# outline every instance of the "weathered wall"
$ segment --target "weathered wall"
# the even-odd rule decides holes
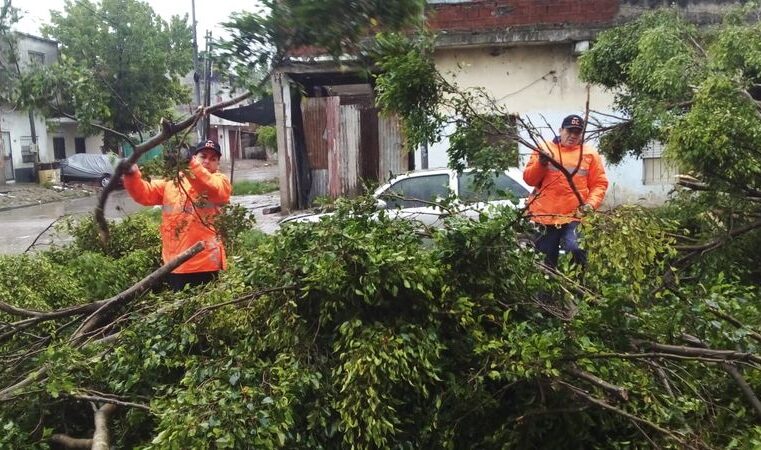
[[[429,5],[429,25],[434,29],[447,30],[492,29],[517,26],[532,26],[570,24],[575,25],[586,25],[612,22],[618,14],[619,0],[493,0],[491,1],[477,1],[448,4],[449,3]]]
[[[583,114],[587,97],[586,87],[579,79],[577,57],[573,55],[571,43],[557,43],[559,44],[506,47],[496,50],[492,48],[467,48],[439,50],[436,54],[436,63],[440,72],[454,81],[462,88],[484,87],[498,103],[514,113],[530,119],[540,130],[545,138],[552,138],[564,116],[572,113]],[[662,202],[671,186],[666,185],[645,185],[642,181],[642,160],[630,158],[615,166],[607,165],[607,171],[611,182],[606,203],[610,205],[631,202],[652,204]],[[593,86],[590,90],[590,109],[606,113],[613,113],[613,94]],[[446,150],[449,142],[444,141],[429,147],[429,168],[447,166]],[[526,148],[520,148],[524,165],[530,151]],[[420,151],[416,155],[416,165],[420,168]],[[545,120],[552,128],[546,127]]]

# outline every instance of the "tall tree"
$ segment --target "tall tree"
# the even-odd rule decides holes
[[[47,86],[55,88],[47,92],[48,103],[61,112],[75,116],[86,127],[94,121],[125,135],[154,129],[160,118],[170,116],[172,107],[189,99],[189,90],[181,84],[181,78],[192,69],[192,35],[186,17],[173,16],[168,22],[159,17],[147,3],[137,0],[104,0],[100,2],[85,0],[67,0],[63,12],[52,11],[51,24],[43,28],[43,33],[61,42],[61,62],[46,75]],[[106,133],[106,148],[113,151],[120,138],[115,133]]]

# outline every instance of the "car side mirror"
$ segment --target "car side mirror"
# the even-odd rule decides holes
[[[387,202],[381,199],[376,199],[376,209],[380,210],[387,209]]]

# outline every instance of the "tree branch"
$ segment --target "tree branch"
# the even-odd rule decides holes
[[[221,308],[225,306],[231,305],[253,300],[260,297],[265,294],[272,292],[284,291],[297,288],[296,284],[264,289],[254,292],[233,300],[204,307],[198,310],[185,321],[185,323],[189,323],[198,317],[207,313],[213,310]]]
[[[64,434],[53,434],[50,438],[50,442],[54,444],[60,445],[70,449],[84,449],[88,450],[92,448],[93,439],[88,439],[74,438]]]
[[[76,343],[80,342],[87,334],[97,328],[103,321],[107,319],[113,310],[150,289],[168,274],[198,253],[203,250],[204,246],[203,242],[198,242],[192,247],[186,250],[179,255],[126,290],[109,299],[100,302],[101,306],[86,319],[74,333],[71,340]]]
[[[70,396],[80,400],[103,403],[112,404],[117,406],[121,406],[134,408],[139,409],[146,411],[150,411],[150,407],[147,405],[131,402],[121,400],[103,396],[87,395],[78,394]]]
[[[748,335],[752,338],[761,344],[761,334],[755,331],[750,329],[736,318],[715,308],[709,306],[709,311],[716,316],[728,322],[738,328],[745,329]]]
[[[627,412],[591,395],[582,389],[557,379],[555,382],[565,387],[573,393],[585,400],[606,410],[613,412],[637,423],[643,424],[664,434],[678,442],[686,448],[696,449],[684,439],[671,430],[666,429],[655,423],[643,418]]]
[[[94,307],[94,312],[87,318],[70,339],[75,347],[81,347],[87,342],[84,338],[116,307],[121,305],[151,288],[167,274],[203,249],[203,244],[199,242],[188,250],[150,274],[139,282],[121,293],[109,299],[77,307],[75,308],[87,308],[79,312],[86,312]],[[10,400],[15,392],[29,385],[37,380],[47,372],[49,366],[45,365],[28,375],[23,379],[15,384],[0,390],[0,402]]]
[[[761,402],[754,392],[752,388],[734,365],[725,362],[720,364],[723,370],[724,370],[732,377],[755,410],[757,414],[757,419],[761,419]],[[682,337],[685,341],[692,345],[702,348],[709,348],[706,344],[697,337],[687,334],[683,334]]]
[[[110,433],[108,427],[108,421],[111,415],[118,407],[112,403],[108,403],[95,410],[95,415],[94,420],[95,426],[95,430],[92,441],[92,450],[110,450]]]
[[[105,243],[108,239],[109,235],[107,222],[105,218],[105,207],[108,197],[115,188],[122,176],[144,153],[161,144],[176,134],[193,126],[202,118],[209,114],[238,103],[252,96],[254,91],[261,89],[269,80],[274,69],[270,70],[254,89],[231,99],[205,108],[199,107],[195,113],[179,123],[175,124],[166,119],[162,119],[160,123],[161,129],[160,133],[152,137],[146,141],[135,146],[132,154],[117,166],[109,183],[102,190],[94,213],[100,239]]]
[[[615,396],[627,402],[629,398],[628,390],[619,386],[614,385],[600,378],[593,374],[572,366],[565,369],[570,374],[580,379],[591,383],[601,388]]]
[[[698,348],[657,343],[643,340],[633,339],[631,341],[633,345],[668,354],[680,356],[712,358],[721,361],[749,361],[757,364],[761,364],[761,357],[752,353],[733,351],[735,350],[716,350],[704,348]]]

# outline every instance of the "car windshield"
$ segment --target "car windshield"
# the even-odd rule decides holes
[[[493,179],[493,184],[485,189],[481,189],[475,182],[476,176],[475,172],[467,172],[459,175],[458,180],[458,186],[459,196],[462,201],[468,203],[521,198],[526,198],[529,194],[528,190],[511,177],[504,173],[499,173]]]
[[[380,198],[386,202],[387,208],[391,209],[398,208],[409,208],[430,206],[430,202],[436,201],[438,199],[447,197],[449,193],[449,174],[437,174],[435,175],[428,175],[411,177],[393,183],[389,188],[380,195]]]

